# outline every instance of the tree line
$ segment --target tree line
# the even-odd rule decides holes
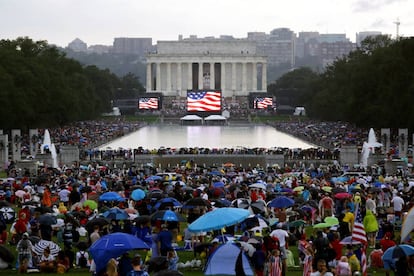
[[[275,95],[278,102],[287,97],[291,106],[305,106],[309,117],[316,119],[331,121],[346,121],[361,127],[371,127],[378,128],[385,127],[414,129],[414,114],[410,111],[414,101],[414,38],[403,38],[392,40],[386,36],[376,36],[364,40],[360,47],[348,55],[338,58],[321,73],[305,67],[296,69],[282,76],[268,86],[269,93]],[[75,121],[95,119],[103,113],[111,110],[111,102],[116,99],[125,99],[136,98],[146,91],[137,76],[131,73],[118,77],[107,69],[100,69],[93,65],[84,65],[72,58],[68,58],[64,52],[44,41],[34,41],[26,37],[13,40],[0,40],[0,129],[18,128],[22,129],[61,126]]]
[[[412,110],[414,103],[414,38],[401,38],[397,40],[392,40],[387,36],[377,36],[368,38],[362,42],[360,47],[346,56],[338,58],[321,73],[315,72],[308,68],[299,68],[284,75],[275,82],[269,85],[268,91],[276,96],[286,97],[286,93],[295,105],[305,106],[310,117],[316,119],[332,121],[346,121],[361,127],[371,127],[378,128],[385,127],[414,129],[414,114]]]
[[[25,37],[14,40],[0,40],[0,129],[8,129],[17,128],[21,129],[42,128],[65,125],[75,121],[95,119],[104,112],[111,111],[111,102],[117,98],[130,97],[137,93],[142,93],[144,89],[138,78],[131,74],[119,78],[107,69],[103,70],[91,65],[85,66],[71,58],[67,58],[65,53],[50,45],[45,41],[34,41],[29,38]]]

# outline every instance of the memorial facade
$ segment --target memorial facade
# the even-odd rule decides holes
[[[157,41],[157,51],[147,55],[146,93],[150,93],[154,92],[161,93],[165,96],[186,97],[187,90],[222,90],[222,97],[247,96],[252,92],[267,92],[267,64],[266,57],[258,55],[256,51],[256,42],[238,39],[221,40],[215,39],[183,39],[176,41]]]

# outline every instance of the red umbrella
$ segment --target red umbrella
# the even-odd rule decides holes
[[[335,194],[335,195],[334,197],[338,199],[343,199],[352,197],[351,196],[351,194],[343,192],[339,193]]]

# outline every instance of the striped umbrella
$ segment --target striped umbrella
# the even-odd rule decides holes
[[[57,244],[52,241],[44,240],[42,239],[34,245],[33,249],[34,253],[38,255],[38,256],[42,256],[43,252],[45,248],[49,247],[50,251],[50,254],[56,257],[57,256],[59,251],[61,250],[58,244]]]

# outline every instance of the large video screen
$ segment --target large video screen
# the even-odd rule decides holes
[[[272,107],[273,105],[273,98],[271,97],[256,97],[253,103],[254,109],[268,109],[268,107]]]
[[[159,108],[159,98],[153,97],[142,97],[144,98],[139,98],[138,109],[141,110],[158,110]]]
[[[221,91],[187,91],[187,112],[220,112],[222,103],[221,100]]]

